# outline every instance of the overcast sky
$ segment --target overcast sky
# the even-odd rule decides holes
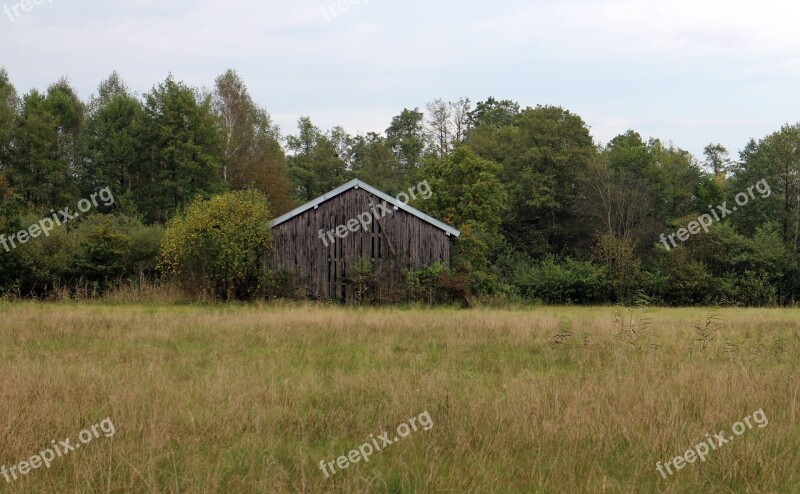
[[[597,141],[603,143],[630,128],[675,144],[699,156],[705,144],[720,141],[735,155],[752,136],[758,138],[800,119],[800,6],[797,2],[737,0],[501,1],[342,0],[340,9],[334,0],[253,1],[161,0],[45,0],[25,13],[17,0],[0,0],[8,8],[0,18],[0,65],[6,68],[20,93],[46,86],[65,75],[86,99],[113,70],[117,70],[136,93],[144,93],[170,73],[190,85],[211,87],[216,76],[233,67],[243,78],[257,103],[269,110],[285,134],[294,132],[298,116],[307,115],[324,130],[340,123],[350,132],[382,131],[403,108],[421,107],[434,98],[453,99],[468,95],[475,103],[490,96],[518,101],[523,106],[560,105],[584,117]]]

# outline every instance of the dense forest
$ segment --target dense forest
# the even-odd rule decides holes
[[[218,205],[248,212],[246,198],[256,194],[266,199],[256,218],[275,217],[356,177],[393,195],[426,180],[434,195],[413,205],[461,230],[451,267],[436,266],[408,278],[430,292],[524,302],[592,304],[625,303],[642,296],[658,304],[793,305],[800,294],[798,255],[800,228],[800,125],[788,124],[767,136],[755,136],[733,157],[722,145],[710,143],[701,157],[631,129],[606,143],[597,143],[581,117],[559,106],[523,106],[519,102],[489,98],[481,102],[432,100],[425,108],[404,109],[388,122],[385,132],[353,136],[340,126],[323,131],[304,115],[292,133],[283,134],[265,110],[254,103],[240,77],[232,70],[218,77],[211,89],[190,87],[170,76],[143,95],[135,95],[116,72],[87,100],[82,100],[67,80],[21,94],[4,69],[0,74],[0,294],[9,297],[99,296],[122,287],[137,289],[165,282],[165,259],[180,246],[168,229],[179,223],[188,231],[193,204],[242,190],[243,195]],[[264,297],[258,290],[228,291],[224,295],[240,298]],[[82,214],[58,215],[66,206]]]

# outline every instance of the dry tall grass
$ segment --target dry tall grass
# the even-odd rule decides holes
[[[612,309],[546,308],[514,311],[498,310],[349,309],[308,305],[231,307],[23,304],[0,304],[0,457],[0,464],[12,465],[108,416],[118,431],[111,440],[103,437],[10,485],[0,478],[7,492],[766,492],[800,492],[799,376],[800,346],[797,310],[722,310],[710,336],[694,328],[704,329],[708,311],[659,309],[648,315],[633,313],[622,334]],[[730,429],[733,423],[761,408],[768,414],[770,426],[750,431],[710,455],[706,463],[690,465],[665,481],[657,474],[655,464],[683,453],[707,434]],[[413,435],[328,480],[318,468],[320,460],[331,460],[424,411],[429,411],[435,427]]]

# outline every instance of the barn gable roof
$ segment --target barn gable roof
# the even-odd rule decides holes
[[[355,179],[300,207],[273,220],[268,224],[271,229],[309,210],[317,207],[321,204],[353,188],[361,188],[393,205],[396,210],[400,209],[421,219],[453,236],[458,237],[462,234],[460,231],[416,209],[357,179]]]

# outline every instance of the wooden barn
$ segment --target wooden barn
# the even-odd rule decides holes
[[[403,286],[405,271],[441,262],[450,265],[451,239],[460,236],[459,231],[359,180],[354,180],[270,222],[274,247],[269,264],[273,272],[282,273],[296,291],[301,290],[309,297],[322,300],[350,301],[358,297],[356,279],[361,280],[364,265],[371,266],[372,288],[379,298],[389,298]]]

